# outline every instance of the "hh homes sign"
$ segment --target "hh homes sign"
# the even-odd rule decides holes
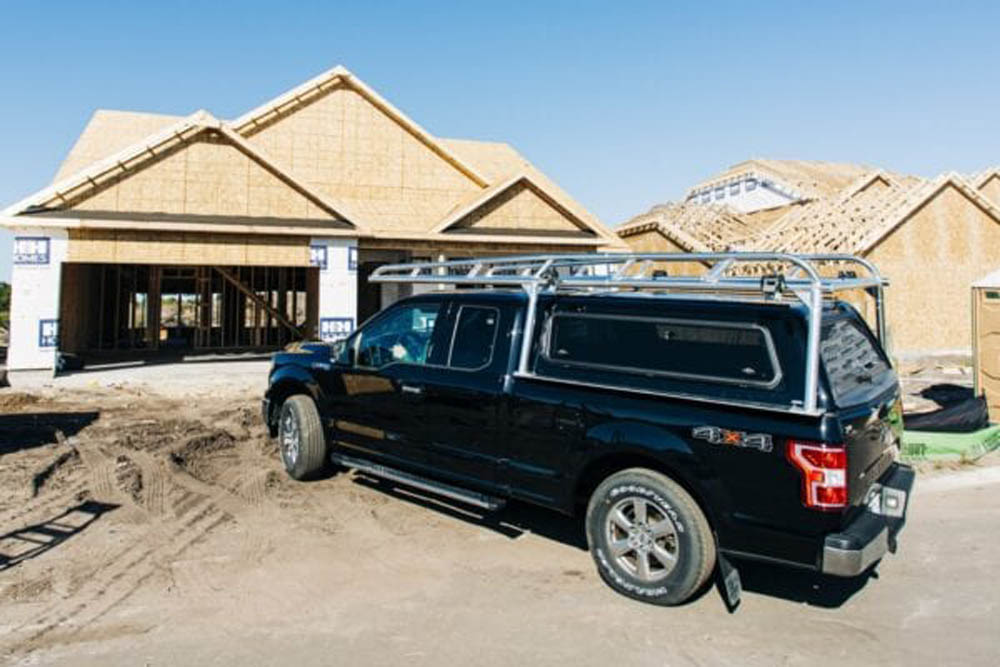
[[[50,258],[50,239],[46,237],[15,237],[13,247],[13,264],[18,265],[45,265],[49,264]]]

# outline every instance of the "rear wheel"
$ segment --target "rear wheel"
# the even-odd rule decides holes
[[[587,509],[586,526],[589,545],[600,575],[616,591],[632,598],[662,605],[675,605],[685,602],[705,583],[714,568],[716,557],[714,539],[707,520],[695,501],[681,486],[663,474],[643,467],[617,472],[600,484],[592,495]]]
[[[278,434],[278,443],[282,461],[288,474],[296,480],[308,479],[322,471],[326,465],[326,440],[320,417],[314,401],[306,395],[293,395],[283,402],[280,412]]]

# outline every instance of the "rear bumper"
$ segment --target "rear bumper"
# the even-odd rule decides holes
[[[915,476],[912,468],[895,462],[877,484],[873,485],[868,504],[864,511],[841,532],[827,535],[824,542],[821,570],[825,573],[836,576],[849,577],[860,575],[887,553],[896,551],[898,535],[905,523],[906,514]]]

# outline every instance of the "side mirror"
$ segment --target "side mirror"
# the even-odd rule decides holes
[[[353,346],[348,345],[348,339],[342,339],[334,343],[331,347],[330,355],[332,360],[339,365],[353,366],[355,361],[355,351]]]

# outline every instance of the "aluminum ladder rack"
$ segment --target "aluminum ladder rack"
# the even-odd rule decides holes
[[[878,340],[885,346],[884,288],[889,284],[873,264],[862,258],[841,254],[799,254],[760,252],[727,252],[723,253],[608,253],[527,255],[385,265],[377,268],[369,278],[370,282],[521,288],[528,297],[517,376],[536,377],[527,365],[535,328],[538,294],[606,290],[650,290],[662,293],[705,293],[750,295],[767,301],[789,295],[802,302],[808,311],[807,357],[802,406],[792,406],[791,411],[817,414],[823,298],[842,292],[864,290],[875,298]],[[700,275],[676,276],[656,270],[658,265],[682,263],[703,263],[707,270]],[[837,277],[821,277],[819,265],[851,265],[852,270],[839,272]]]

